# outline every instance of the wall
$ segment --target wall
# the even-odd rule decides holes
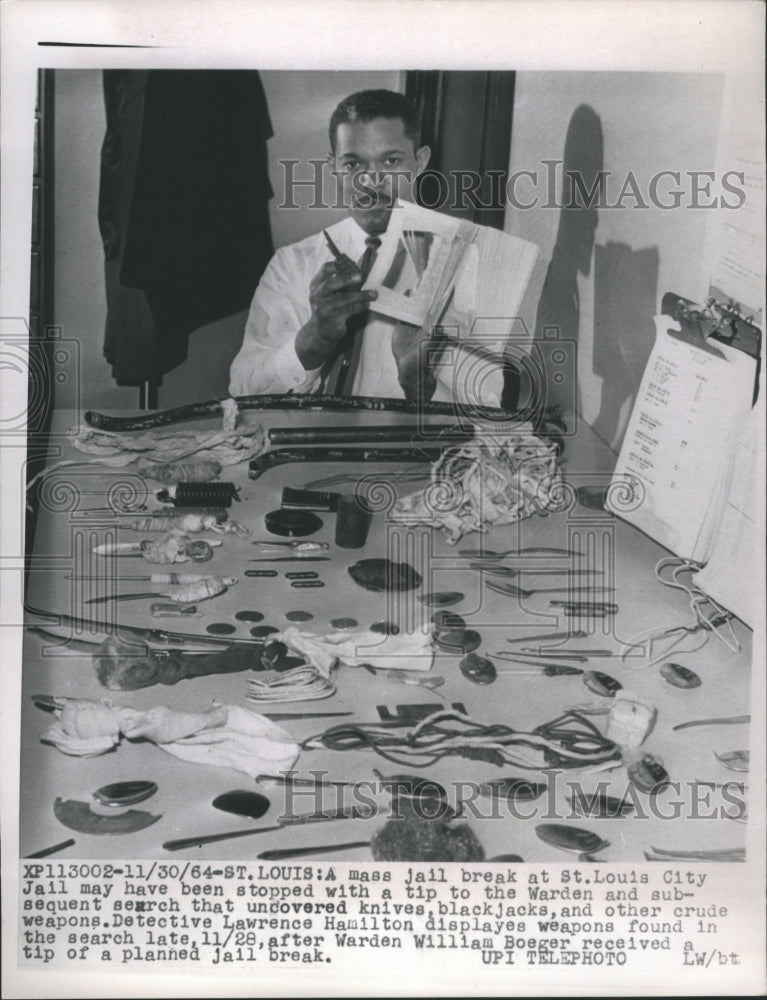
[[[54,322],[61,326],[64,338],[76,338],[80,346],[80,380],[58,388],[55,405],[64,408],[136,409],[138,402],[138,389],[116,386],[101,352],[106,311],[103,272],[103,252],[97,219],[100,155],[105,123],[100,71],[61,70],[55,75],[54,193],[55,284],[54,295]],[[345,95],[370,86],[400,89],[401,74],[394,72],[300,72],[272,71],[261,74],[275,135],[269,144],[270,178],[276,195],[269,209],[275,246],[295,241],[335,220],[335,212],[303,209],[278,211],[285,185],[281,159],[322,159],[328,151],[327,122],[334,107]],[[188,360],[166,376],[159,392],[159,406],[166,407],[227,394],[229,365],[241,343],[246,314],[242,312],[194,332],[190,338]],[[312,191],[297,188],[295,201],[305,207],[312,199]],[[308,166],[303,174],[298,166],[295,178],[311,177]]]
[[[523,170],[538,171],[539,185],[523,177],[516,188],[520,203],[539,197],[540,210],[508,209],[506,230],[538,244],[542,251],[522,308],[524,320],[531,328],[560,223],[559,209],[545,207],[548,199],[547,181],[553,170],[544,166],[544,160],[562,160],[568,126],[575,110],[583,104],[594,110],[601,124],[605,170],[609,171],[606,204],[616,204],[629,170],[635,175],[646,208],[636,207],[637,198],[623,198],[624,208],[603,208],[598,211],[594,256],[577,275],[577,297],[580,309],[577,361],[581,411],[613,446],[619,443],[653,338],[652,318],[667,290],[697,299],[707,210],[693,207],[689,180],[685,199],[678,209],[655,208],[647,191],[651,178],[661,170],[687,171],[714,170],[723,80],[722,76],[660,73],[519,72],[517,76],[509,174]],[[670,181],[659,186],[659,194],[669,204]]]

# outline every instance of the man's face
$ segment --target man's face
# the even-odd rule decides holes
[[[403,121],[398,118],[377,118],[370,121],[340,124],[337,130],[335,153],[332,159],[332,165],[340,180],[343,203],[360,227],[371,236],[386,231],[395,199],[412,200],[413,181],[427,166],[430,150],[425,146],[415,150],[411,140],[405,136]]]

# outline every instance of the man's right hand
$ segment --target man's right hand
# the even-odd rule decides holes
[[[366,310],[378,294],[374,291],[361,291],[362,277],[360,272],[344,275],[338,273],[335,262],[331,261],[324,265],[312,281],[310,288],[311,317],[297,334],[295,344],[296,353],[303,367],[308,371],[317,370],[334,353],[339,342],[345,336],[348,318]]]

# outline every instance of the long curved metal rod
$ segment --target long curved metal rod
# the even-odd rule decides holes
[[[115,633],[136,636],[148,642],[166,646],[170,644],[199,644],[216,646],[225,649],[235,646],[245,646],[262,647],[266,642],[262,639],[226,636],[201,635],[172,630],[142,627],[113,622],[105,622],[52,610],[44,610],[25,604],[24,609],[26,613],[35,616],[59,626],[70,625],[89,628],[96,632],[102,632],[108,635]]]
[[[239,411],[258,410],[366,411],[432,415],[471,420],[481,419],[508,423],[534,419],[541,414],[530,411],[508,412],[499,408],[473,406],[450,402],[411,403],[403,398],[327,396],[287,393],[233,397]],[[88,426],[105,431],[135,431],[152,429],[187,420],[219,415],[222,411],[222,399],[213,399],[205,401],[187,404],[163,411],[127,417],[116,417],[90,410],[85,412],[83,419]]]

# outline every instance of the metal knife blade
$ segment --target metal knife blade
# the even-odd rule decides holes
[[[509,556],[516,556],[543,555],[547,554],[574,557],[582,557],[583,553],[578,550],[567,549],[556,547],[526,547],[499,552],[477,548],[459,550],[459,555],[474,558],[480,558],[497,559]]]
[[[258,558],[247,560],[253,562],[279,562],[290,561],[307,562],[330,561],[330,557],[318,556],[288,556],[286,557],[274,557]]]
[[[156,592],[149,592],[148,593],[116,594],[108,595],[88,599],[82,602],[85,605],[91,605],[132,600],[160,598],[166,595]]]

